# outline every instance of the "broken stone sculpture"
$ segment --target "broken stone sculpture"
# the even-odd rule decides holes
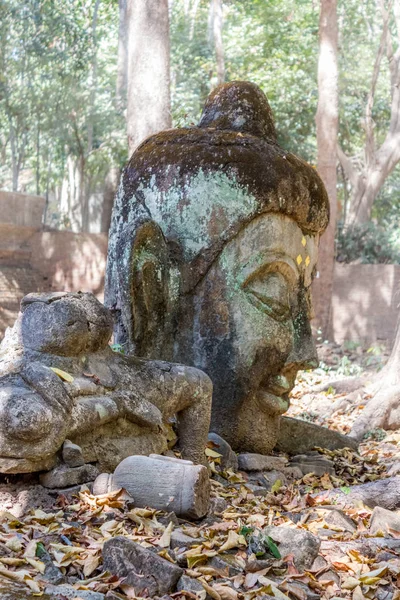
[[[106,283],[106,303],[116,316],[116,340],[128,351],[144,357],[178,361],[201,368],[211,377],[214,387],[211,430],[223,437],[234,450],[268,454],[277,442],[280,415],[288,409],[289,397],[298,369],[310,369],[318,364],[310,327],[311,306],[310,289],[317,259],[318,240],[328,223],[328,198],[322,182],[314,168],[278,145],[271,110],[265,95],[256,85],[245,82],[231,82],[216,88],[208,99],[198,126],[165,131],[150,137],[138,147],[123,173],[112,216]]]
[[[197,519],[206,515],[209,505],[211,487],[207,468],[203,465],[196,465],[192,462],[166,456],[152,455],[148,456],[129,456],[118,465],[113,474],[104,473],[99,475],[93,484],[93,494],[98,495],[106,494],[122,488],[132,496],[136,507],[146,507],[150,506],[155,509],[172,511],[178,516]]]
[[[0,473],[23,473],[52,469],[61,458],[80,469],[83,463],[93,463],[101,469],[111,471],[126,457],[133,454],[162,453],[168,449],[168,443],[176,440],[170,422],[177,414],[177,429],[183,457],[198,463],[205,462],[204,448],[206,444],[210,418],[212,386],[209,377],[195,368],[158,361],[146,360],[113,352],[109,345],[112,329],[112,314],[90,293],[51,293],[47,294],[30,294],[21,301],[21,311],[13,328],[8,331],[0,347]]]

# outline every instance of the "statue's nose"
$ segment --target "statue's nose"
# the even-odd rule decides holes
[[[294,341],[292,349],[286,361],[285,368],[297,368],[297,370],[306,370],[318,368],[319,363],[316,346],[312,336],[311,327],[309,320],[305,315],[301,315],[294,323]]]

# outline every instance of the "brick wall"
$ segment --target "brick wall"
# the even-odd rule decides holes
[[[64,231],[43,232],[32,228],[0,223],[0,339],[6,328],[13,324],[18,313],[20,300],[29,292],[54,290],[55,291],[91,291],[102,300],[103,296],[107,248],[107,236],[103,234],[80,234]]]
[[[381,341],[393,341],[395,333],[400,301],[400,265],[384,265],[336,264],[335,271],[332,313],[332,321],[335,341],[341,343],[345,340],[351,340],[371,344]]]

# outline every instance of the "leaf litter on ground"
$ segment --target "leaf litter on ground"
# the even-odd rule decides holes
[[[113,575],[102,570],[102,546],[107,539],[120,534],[150,549],[169,561],[185,560],[185,574],[199,582],[204,591],[194,593],[189,590],[171,593],[170,597],[180,599],[249,600],[272,598],[295,600],[335,599],[360,600],[367,599],[400,600],[400,561],[399,552],[383,544],[378,553],[372,553],[369,544],[368,527],[372,511],[367,507],[359,505],[341,509],[355,524],[355,532],[325,521],[327,510],[335,509],[326,497],[327,490],[339,488],[345,493],[354,485],[382,478],[387,475],[387,467],[397,454],[400,432],[391,432],[384,440],[370,439],[362,444],[358,453],[349,449],[330,451],[318,448],[318,452],[333,461],[335,474],[319,477],[309,474],[289,485],[279,482],[264,496],[256,496],[248,486],[246,474],[220,470],[220,454],[210,445],[206,453],[215,477],[212,481],[212,497],[226,500],[227,506],[221,516],[211,515],[198,522],[168,520],[166,513],[150,508],[136,508],[131,498],[121,489],[95,498],[85,485],[74,497],[59,495],[51,510],[34,509],[18,519],[10,510],[0,511],[0,579],[20,582],[40,597],[47,585],[45,573],[48,558],[66,581],[75,587],[79,599],[79,590],[91,590],[105,594],[114,590],[122,598],[135,598],[135,590]],[[270,536],[263,534],[263,528],[270,525],[280,525],[309,531],[322,539],[319,556],[312,568],[300,574],[295,566],[293,554],[282,555],[278,545]],[[312,374],[302,373],[295,391],[290,415],[295,416],[308,409],[306,402],[315,379]],[[194,539],[194,545],[180,552],[171,550],[171,536],[175,527]],[[323,424],[344,432],[348,431],[354,415],[337,415]],[[385,534],[393,540],[400,539],[400,532],[389,531]]]

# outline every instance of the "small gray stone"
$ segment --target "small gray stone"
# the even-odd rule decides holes
[[[56,600],[75,600],[77,597],[80,600],[104,600],[105,597],[104,594],[97,592],[85,590],[79,590],[72,586],[67,584],[63,585],[58,586],[52,585],[47,586],[44,593],[48,595]]]
[[[193,578],[189,577],[185,575],[182,575],[178,582],[177,587],[177,591],[188,591],[193,593],[196,595],[200,592],[204,592],[204,588],[200,582]]]
[[[221,437],[217,433],[210,432],[207,439],[215,444],[215,451],[221,454],[220,465],[223,470],[228,469],[232,469],[237,472],[238,466],[238,458],[236,454],[232,449],[230,445]]]
[[[233,577],[242,573],[242,569],[240,565],[236,562],[235,556],[228,554],[224,554],[224,556],[214,556],[207,562],[207,566],[210,566],[223,572],[227,570],[227,576]]]
[[[86,483],[92,481],[94,481],[99,474],[99,470],[94,466],[89,464],[84,465],[79,467],[71,468],[64,465],[61,465],[46,473],[40,475],[40,481],[43,486],[47,488],[65,488]]]
[[[45,565],[45,570],[42,576],[43,579],[53,585],[58,585],[65,582],[65,578],[61,571],[53,562],[51,557],[43,545],[38,545],[37,548],[36,553],[38,557]]]
[[[85,461],[83,456],[81,447],[74,443],[69,440],[65,440],[63,445],[62,454],[63,460],[66,465],[70,467],[79,467],[84,465]]]
[[[252,484],[253,485],[260,486],[266,488],[270,490],[274,484],[279,481],[283,484],[281,485],[286,485],[287,481],[285,476],[283,472],[277,471],[269,471],[265,472],[250,472],[248,480],[247,487]]]
[[[348,447],[354,450],[359,446],[355,439],[330,429],[305,421],[286,416],[281,418],[280,425],[279,438],[274,450],[294,455],[303,452],[307,452],[311,450],[315,447],[325,448],[330,450],[334,450]]]
[[[283,526],[268,526],[262,531],[273,539],[277,544],[282,557],[290,554],[294,554],[294,563],[297,569],[302,572],[306,569],[311,567],[318,554],[320,546],[320,540],[314,535],[307,531]]]
[[[294,456],[290,463],[289,467],[296,467],[302,471],[303,475],[306,475],[310,473],[314,473],[318,477],[322,476],[326,473],[333,475],[335,474],[334,465],[333,461],[329,460],[322,456],[314,455],[302,455]]]
[[[189,548],[200,543],[205,540],[201,538],[194,538],[187,535],[180,529],[176,529],[171,532],[170,545],[171,549],[180,548]]]
[[[218,497],[214,497],[210,499],[209,509],[208,514],[211,515],[215,515],[219,516],[223,514],[224,511],[228,508],[228,504],[226,500],[224,498]]]
[[[269,488],[262,486],[246,483],[246,488],[250,490],[253,495],[257,497],[264,496],[266,496],[269,492],[270,494],[270,486]]]
[[[327,524],[339,527],[351,533],[355,533],[357,526],[353,520],[349,517],[342,511],[337,509],[331,510],[324,510],[324,519]]]
[[[373,511],[371,517],[369,529],[371,534],[375,534],[379,531],[385,534],[388,532],[388,529],[392,529],[400,532],[400,512],[391,511],[380,507],[376,506]]]
[[[183,574],[183,570],[175,565],[159,556],[159,555],[124,537],[119,536],[106,541],[103,547],[103,561],[104,569],[117,576],[125,578],[123,583],[133,586],[137,595],[147,590],[148,596],[162,595],[174,590],[178,581]]]
[[[243,453],[238,455],[238,465],[240,470],[247,471],[278,471],[286,467],[288,462],[286,458],[275,456],[268,456],[252,453]]]

